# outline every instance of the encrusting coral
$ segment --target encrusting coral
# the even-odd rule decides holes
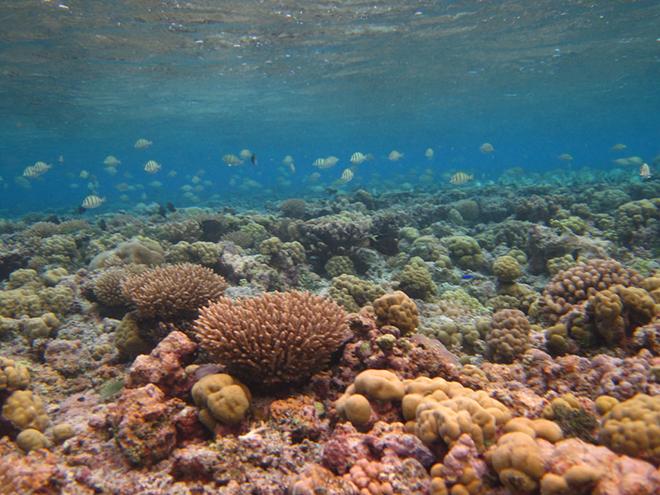
[[[304,292],[266,293],[256,297],[233,300],[223,297],[200,310],[200,317],[195,321],[193,331],[202,349],[215,361],[225,366],[234,375],[250,383],[267,384],[283,384],[300,381],[328,364],[331,356],[345,340],[349,334],[345,311],[332,300]]]
[[[211,269],[198,265],[185,263],[158,267],[127,277],[122,284],[122,289],[125,296],[137,309],[139,316],[146,318],[153,318],[164,320],[187,318],[194,316],[198,308],[220,297],[227,286],[223,277],[214,273]]]

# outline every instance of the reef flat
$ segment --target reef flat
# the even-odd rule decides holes
[[[83,217],[50,213],[0,220],[0,408],[0,494],[257,494],[261,495],[510,494],[655,494],[660,486],[660,278],[660,181],[635,179],[616,184],[606,182],[465,186],[453,189],[378,193],[358,189],[320,198],[292,198],[252,210],[205,208],[158,209],[158,205]]]

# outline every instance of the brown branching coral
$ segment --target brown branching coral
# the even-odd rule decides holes
[[[142,273],[133,275],[126,278],[122,285],[124,296],[134,304],[141,317],[163,320],[169,320],[192,317],[200,307],[220,297],[227,286],[223,277],[214,273],[211,269],[198,265],[187,263],[178,264],[153,268]]]
[[[595,259],[584,263],[580,263],[575,266],[560,272],[554,276],[544,291],[540,304],[542,315],[549,323],[554,323],[562,316],[571,310],[571,306],[586,300],[597,292],[619,284],[625,287],[638,285],[642,279],[635,271],[627,269],[614,260],[610,259]]]
[[[344,310],[331,300],[305,292],[264,293],[258,297],[234,300],[224,297],[200,310],[200,317],[195,321],[194,330],[202,348],[214,359],[227,367],[230,372],[251,383],[268,385],[295,382],[310,375],[327,364],[331,356],[348,336],[349,331]]]

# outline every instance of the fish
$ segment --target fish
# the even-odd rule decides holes
[[[293,163],[294,163],[294,158],[290,155],[286,155],[283,159],[282,161],[282,165],[288,166]]]
[[[470,274],[465,274],[460,277],[464,280],[470,280],[474,278],[474,275]]]
[[[248,149],[242,149],[239,153],[239,157],[244,160],[251,159],[251,158],[253,155],[253,153]]]
[[[151,174],[154,174],[161,170],[161,165],[157,162],[154,160],[148,160],[144,166],[144,171]]]
[[[350,158],[350,162],[355,165],[358,165],[362,163],[367,159],[366,155],[361,152],[358,151],[353,153]]]
[[[138,139],[137,139],[134,145],[134,148],[139,149],[145,149],[150,147],[153,143],[153,142],[148,140],[144,138],[140,138]]]
[[[166,217],[167,215],[167,211],[165,207],[161,204],[159,204],[158,207],[158,214],[163,217]]]
[[[35,178],[40,176],[50,170],[51,166],[42,161],[37,161],[34,165],[26,167],[23,172],[23,176],[29,178]]]
[[[86,170],[81,170],[79,174],[79,176],[81,179],[85,179],[89,178],[90,175],[88,171]]]
[[[326,158],[317,158],[311,165],[319,169],[327,169],[331,168],[336,165],[339,160],[336,156],[330,156]]]
[[[81,205],[82,208],[86,209],[93,209],[98,207],[102,205],[106,200],[103,196],[103,198],[93,194],[85,197]]]
[[[647,163],[644,163],[640,166],[640,170],[639,174],[642,179],[643,180],[647,180],[651,178],[652,176],[651,172],[650,167]]]
[[[486,154],[494,152],[495,149],[494,148],[492,144],[488,142],[484,142],[479,148],[481,152]]]
[[[331,155],[327,157],[326,156],[325,161],[326,165],[330,166],[331,167],[337,164],[339,160],[340,159],[335,156]]]
[[[461,185],[473,180],[474,177],[473,174],[468,174],[464,172],[460,171],[453,174],[450,179],[450,183],[454,185]]]
[[[64,162],[64,157],[63,155],[59,155],[58,158],[58,162],[61,164],[65,163]]]
[[[405,156],[404,155],[404,154],[396,150],[394,150],[389,153],[388,158],[391,161],[397,161]]]
[[[167,202],[165,206],[166,206],[166,209],[170,212],[176,212],[176,209],[173,203],[171,202]]]
[[[295,163],[292,162],[288,164],[288,167],[291,173],[294,174],[295,174],[296,170]]]
[[[353,171],[351,169],[347,168],[342,173],[340,180],[343,183],[347,183],[351,181],[353,179],[354,175]]]
[[[626,149],[627,149],[627,145],[626,145],[622,143],[616,143],[609,149],[612,151],[622,151]]]
[[[434,157],[434,150],[431,148],[427,148],[424,154],[426,158],[430,160],[431,159]]]
[[[234,166],[242,165],[243,164],[243,160],[242,160],[237,156],[233,154],[225,154],[222,158],[223,161],[226,165],[231,167]]]
[[[253,166],[259,165],[257,159],[256,154],[252,153],[250,157],[250,160]]]
[[[563,153],[559,155],[558,158],[563,161],[573,161],[573,156],[568,153]]]
[[[108,155],[104,160],[103,163],[105,166],[114,168],[120,164],[121,164],[121,161],[116,158],[116,157],[112,155]]]
[[[640,166],[644,163],[642,158],[638,156],[629,156],[631,157],[626,157],[613,160],[613,164],[620,166]]]

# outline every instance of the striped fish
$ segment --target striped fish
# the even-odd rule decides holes
[[[152,142],[144,138],[140,138],[134,143],[134,148],[139,149],[145,149],[149,147],[153,144]]]
[[[51,166],[41,161],[37,161],[34,165],[26,167],[23,172],[23,177],[33,178],[41,176],[51,168]]]
[[[147,173],[153,174],[158,172],[161,168],[160,164],[154,160],[150,160],[145,164],[144,169]]]
[[[450,183],[456,185],[461,185],[473,180],[474,176],[471,174],[467,174],[464,172],[458,172],[454,174],[453,174],[450,179]]]
[[[347,168],[343,171],[340,179],[343,183],[347,183],[349,182],[353,179],[354,175],[353,171],[352,170]]]
[[[102,198],[96,195],[90,195],[85,197],[82,203],[82,207],[86,209],[91,209],[96,208],[100,206],[105,202],[105,198]]]
[[[357,165],[362,163],[368,158],[363,153],[358,151],[358,152],[353,153],[351,156],[350,161],[352,164]]]

